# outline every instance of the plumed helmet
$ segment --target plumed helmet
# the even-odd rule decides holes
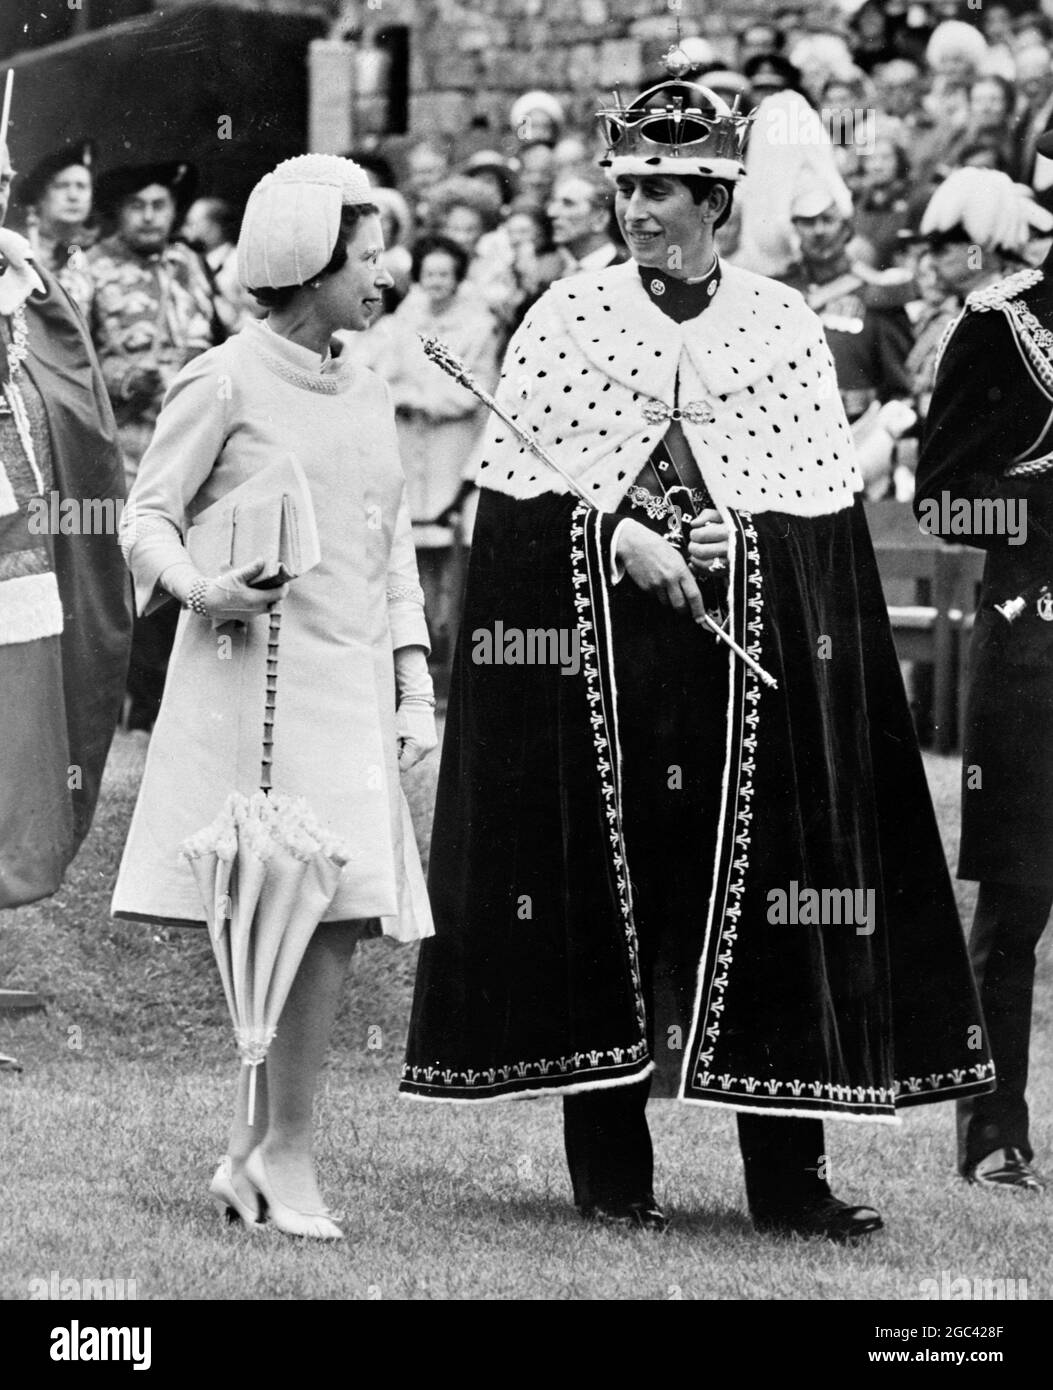
[[[935,191],[924,212],[920,226],[921,237],[934,245],[957,240],[969,242],[983,248],[1018,253],[1031,237],[1035,204],[1024,187],[1015,183],[1004,172],[974,167],[965,167],[953,171]]]

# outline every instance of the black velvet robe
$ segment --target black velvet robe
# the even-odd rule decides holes
[[[697,627],[609,573],[609,547],[617,518],[558,494],[521,501],[484,489],[477,521],[449,709],[431,852],[430,885],[437,936],[423,943],[402,1090],[419,1097],[468,1101],[627,1083],[650,1071],[666,1040],[647,1008],[638,911],[656,901],[651,862],[662,862],[672,823],[661,814],[680,771],[688,784],[686,845],[698,844],[661,902],[674,905],[661,927],[674,976],[687,963],[696,987],[678,1060],[680,1099],[747,1110],[892,1118],[897,1107],[991,1090],[993,1074],[946,865],[899,673],[861,505],[816,517],[731,512],[734,542],[729,585],[732,632],[779,682],[773,691]],[[479,638],[499,621],[508,629],[577,631],[582,665],[573,675],[556,664],[485,664]],[[772,921],[774,896],[808,889],[873,891],[874,913],[865,924]],[[627,788],[653,805],[628,804]]]

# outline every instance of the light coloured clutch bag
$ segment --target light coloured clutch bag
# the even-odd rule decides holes
[[[186,535],[186,546],[192,560],[204,576],[212,576],[263,557],[264,568],[253,587],[276,587],[311,570],[321,559],[316,520],[308,482],[298,461],[291,455],[254,475],[200,513]]]

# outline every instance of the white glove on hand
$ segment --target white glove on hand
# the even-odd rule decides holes
[[[265,567],[262,558],[235,569],[224,572],[210,580],[203,596],[203,604],[215,625],[233,621],[248,621],[267,612],[288,593],[288,584],[273,588],[252,588],[250,583]]]
[[[917,415],[909,403],[903,400],[892,400],[881,406],[876,419],[876,427],[885,429],[894,441],[899,439],[904,433],[913,427],[917,420]]]
[[[398,759],[400,771],[407,772],[437,747],[438,741],[433,707],[425,702],[409,699],[401,703],[396,712],[395,723],[398,746]]]

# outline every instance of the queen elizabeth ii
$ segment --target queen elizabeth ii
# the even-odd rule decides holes
[[[325,1211],[311,1155],[312,1103],[346,968],[358,937],[380,931],[404,941],[432,934],[431,916],[398,775],[436,746],[427,634],[388,388],[380,378],[329,350],[334,331],[366,329],[391,278],[381,264],[384,238],[365,174],[354,162],[320,154],[287,159],[257,185],[248,201],[238,249],[239,276],[269,313],[187,366],[172,384],[129,502],[121,537],[141,613],[173,598],[185,607],[114,896],[114,915],[188,925],[203,916],[193,875],[179,856],[180,844],[212,819],[231,790],[251,792],[257,783],[266,682],[268,609],[281,599],[280,675],[274,712],[271,781],[275,790],[307,798],[321,825],[352,850],[334,896],[307,949],[256,1087],[255,1125],[248,1125],[240,1092],[228,1148],[210,1189],[222,1210],[252,1227],[265,1217],[286,1233],[335,1240],[343,1233]],[[288,459],[305,478],[317,527],[320,561],[284,587],[259,588],[264,556],[212,573],[194,563],[183,539],[202,512],[273,465]]]

